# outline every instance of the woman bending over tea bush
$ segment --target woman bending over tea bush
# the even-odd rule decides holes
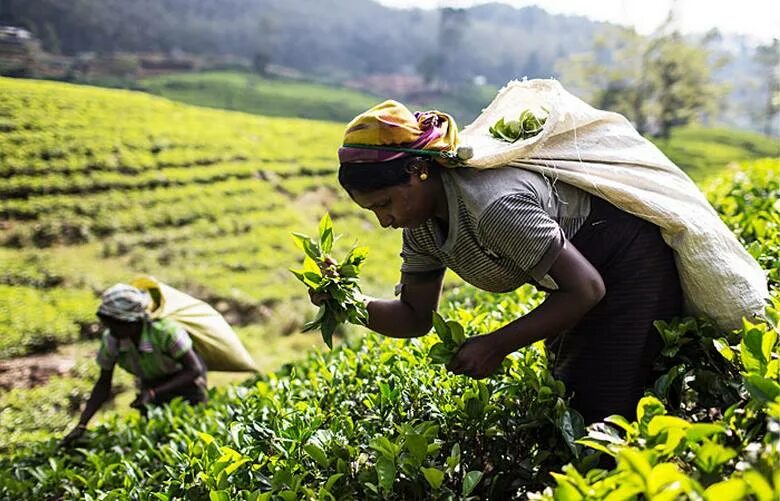
[[[116,284],[103,293],[97,314],[105,328],[97,356],[97,362],[101,369],[101,373],[77,425],[63,440],[65,446],[83,435],[89,420],[110,397],[113,371],[116,364],[136,376],[140,384],[140,392],[131,406],[145,413],[147,405],[161,405],[179,396],[193,404],[206,401],[206,367],[199,355],[193,350],[191,338],[182,327],[170,320],[151,320],[147,311],[151,298],[147,293],[126,284]]]
[[[543,339],[553,360],[554,375],[564,381],[573,395],[572,404],[589,423],[615,413],[632,417],[660,347],[660,339],[652,324],[656,320],[669,320],[682,313],[682,292],[672,251],[662,239],[659,228],[575,187],[517,167],[477,170],[457,164],[457,127],[451,116],[437,112],[412,113],[398,102],[387,101],[356,117],[347,128],[340,152],[339,182],[356,204],[375,213],[381,227],[403,228],[401,277],[397,300],[368,299],[368,328],[392,337],[415,337],[428,333],[439,301],[445,269],[450,268],[470,284],[487,291],[508,292],[530,282],[548,293],[543,303],[522,318],[507,318],[507,324],[494,332],[467,340],[447,367],[449,371],[481,379],[493,373],[509,353]]]

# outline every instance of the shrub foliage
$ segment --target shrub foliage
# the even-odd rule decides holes
[[[207,407],[192,407],[179,402],[153,410],[145,421],[136,416],[117,418],[91,430],[75,450],[58,449],[55,441],[38,442],[0,459],[0,495],[7,497],[113,499],[448,499],[478,498],[605,499],[775,499],[780,491],[780,342],[780,302],[776,290],[762,322],[747,322],[735,332],[720,332],[705,319],[686,318],[656,324],[665,346],[656,366],[657,380],[639,403],[635,422],[616,415],[585,429],[577,413],[568,407],[565,388],[551,376],[541,344],[519,350],[496,376],[480,381],[450,374],[439,364],[431,363],[430,348],[440,341],[435,335],[401,342],[368,334],[325,353],[312,353],[304,360],[236,386],[213,390]],[[777,257],[780,231],[765,200],[778,200],[776,160],[744,165],[741,171],[725,175],[712,186],[712,201],[743,241]],[[462,288],[452,292],[441,314],[452,330],[457,322],[469,336],[493,330],[504,320],[524,313],[541,299],[528,287],[506,295],[493,295]],[[759,233],[744,227],[754,221],[754,216],[765,220]]]

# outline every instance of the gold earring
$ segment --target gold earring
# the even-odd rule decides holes
[[[420,174],[419,177],[421,181],[426,181],[428,178],[428,174],[424,172]]]

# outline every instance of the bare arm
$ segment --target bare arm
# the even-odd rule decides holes
[[[464,374],[476,378],[483,378],[494,372],[508,354],[522,347],[558,334],[577,324],[581,318],[603,298],[605,291],[603,280],[599,273],[590,263],[568,240],[549,272],[560,288],[549,294],[543,303],[528,314],[513,321],[488,335],[472,337],[464,343],[448,365],[448,369],[457,374]]]
[[[79,439],[83,434],[89,421],[105,402],[110,398],[112,383],[113,367],[108,370],[103,369],[98,380],[95,384],[82,414],[76,427],[65,436],[61,442],[62,446],[67,446]]]
[[[195,354],[193,350],[191,349],[184,353],[180,360],[183,366],[183,370],[177,373],[174,377],[152,389],[155,394],[162,394],[174,391],[193,382],[198,377],[205,375],[206,371],[206,367]]]
[[[426,334],[431,328],[433,312],[437,309],[441,292],[444,274],[444,270],[427,273],[404,274],[402,278],[403,288],[399,299],[390,300],[372,299],[368,302],[369,321],[367,325],[370,329],[387,336],[399,338],[405,338],[418,337]]]
[[[109,370],[102,370],[99,379],[95,384],[79,421],[79,426],[85,427],[89,421],[105,402],[110,398],[112,383],[113,368]]]
[[[567,240],[561,252],[549,271],[549,274],[559,286],[558,290],[550,292],[542,304],[526,315],[517,319],[495,332],[501,340],[506,354],[537,341],[554,336],[576,325],[582,317],[602,299],[606,291],[601,275],[583,255]]]

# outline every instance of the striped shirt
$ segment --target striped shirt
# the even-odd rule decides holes
[[[108,329],[104,331],[97,357],[97,364],[104,370],[110,370],[117,364],[127,371],[144,381],[150,381],[181,371],[183,366],[179,361],[184,354],[192,348],[192,341],[188,333],[178,324],[171,320],[161,319],[149,322],[145,322],[140,340],[137,346],[129,339],[118,339],[112,335]]]
[[[467,282],[484,290],[495,292],[507,292],[529,282],[551,289],[558,287],[547,273],[562,249],[565,238],[571,239],[590,213],[590,194],[577,188],[533,172],[515,168],[507,167],[487,170],[467,169],[442,169],[442,180],[448,204],[449,227],[445,229],[433,218],[416,227],[403,229],[402,272],[407,273],[425,272],[450,268]]]

